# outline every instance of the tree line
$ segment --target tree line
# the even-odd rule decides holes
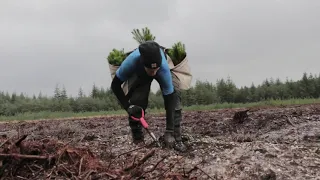
[[[214,83],[206,81],[197,81],[196,84],[189,89],[182,92],[182,102],[184,106],[199,105],[206,105],[220,103],[245,103],[256,102],[266,100],[282,100],[296,98],[320,98],[320,75],[315,75],[303,73],[302,78],[296,81],[286,79],[285,81],[271,78],[264,80],[261,84],[241,87],[237,87],[233,81],[229,77],[225,79],[219,79]],[[119,110],[120,107],[116,98],[110,88],[100,88],[95,85],[94,84],[89,95],[84,93],[80,87],[78,95],[75,97],[67,96],[67,90],[63,87],[61,88],[57,86],[54,90],[54,96],[45,96],[40,93],[31,97],[27,96],[23,93],[17,94],[16,93],[0,92],[0,116],[12,116],[18,113],[49,111],[53,112],[58,111],[77,112],[100,111],[110,111]],[[164,108],[160,89],[156,93],[150,92],[149,100],[149,108]]]

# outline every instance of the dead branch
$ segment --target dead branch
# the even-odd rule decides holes
[[[51,156],[47,156],[31,155],[27,155],[14,153],[10,154],[4,154],[0,153],[0,159],[7,158],[5,157],[18,158],[28,159],[41,160],[48,160],[52,158]]]
[[[22,141],[25,140],[28,135],[23,135],[22,137],[15,142],[15,146],[19,147]]]
[[[186,173],[186,176],[190,176],[191,172],[198,169],[197,165],[195,166]]]
[[[141,160],[139,160],[137,164],[133,164],[123,169],[123,171],[128,171],[134,169],[135,167],[139,167],[140,166],[151,157],[154,155],[155,151],[153,148],[152,150],[147,153]]]
[[[177,179],[178,180],[182,180],[183,178],[181,174],[177,173],[171,173],[167,175],[167,179],[168,178],[176,180]]]
[[[286,120],[290,125],[295,126],[295,125],[290,119],[287,115],[285,115],[286,119]]]
[[[83,160],[83,156],[80,161],[78,173],[79,177],[81,173],[81,168]]]
[[[0,148],[4,145],[10,140],[8,139],[0,145]]]
[[[200,168],[198,167],[196,168],[199,170],[207,176],[209,176],[207,177],[214,180],[214,178],[213,178]]]
[[[20,179],[29,180],[27,178],[20,176],[15,176]]]
[[[149,173],[155,170],[160,163],[164,161],[164,159],[165,159],[170,155],[167,155],[165,156],[154,165],[150,170],[146,171],[145,172],[145,173]]]
[[[203,159],[198,163],[191,169],[187,172],[184,172],[184,177],[190,178],[191,173],[194,171],[199,169],[198,166],[206,161],[204,160],[206,159]]]
[[[95,175],[92,176],[92,180],[100,179],[104,176],[107,176],[113,178],[111,179],[115,179],[119,176],[117,176],[113,174],[107,173],[109,172],[106,172],[102,173]]]
[[[109,170],[112,164],[112,162],[113,164],[115,160],[116,162],[116,159],[123,155],[127,154],[134,151],[141,149],[147,146],[148,145],[144,145],[144,146],[131,150],[120,154],[115,157],[117,158],[115,158],[111,161],[110,162],[108,166],[107,170]]]
[[[93,169],[92,171],[91,169],[87,174],[85,178],[86,179],[88,179],[92,173],[94,173]]]
[[[166,176],[165,175],[168,171],[172,169],[172,167],[174,167],[179,161],[180,163],[180,160],[184,158],[183,156],[180,158],[174,163],[166,170],[157,176],[158,178],[162,178]]]

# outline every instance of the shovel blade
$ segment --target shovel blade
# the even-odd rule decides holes
[[[149,133],[152,138],[156,143],[159,148],[161,146],[159,141],[158,141],[153,133],[148,130]]]

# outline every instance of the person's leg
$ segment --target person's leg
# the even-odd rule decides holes
[[[136,86],[132,91],[131,97],[130,99],[130,103],[142,107],[144,111],[147,109],[148,103],[148,99],[150,91],[151,82],[144,83],[146,84]],[[134,120],[130,117],[128,117],[129,123],[131,130],[133,141],[136,144],[144,141],[144,136],[142,130],[142,126],[140,122]]]
[[[179,87],[179,80],[173,73],[173,82],[174,86],[177,96],[177,101],[175,106],[174,121],[174,136],[177,143],[176,148],[177,150],[181,151],[185,151],[186,149],[185,145],[182,143],[181,130],[182,112],[181,94],[181,90]]]

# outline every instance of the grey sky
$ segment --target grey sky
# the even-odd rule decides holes
[[[87,1],[81,0],[30,0],[26,1],[8,0],[0,0],[0,90],[9,92],[42,93],[52,95],[54,88],[57,83],[66,87],[69,94],[76,95],[80,86],[88,93],[94,83],[100,87],[110,87],[111,78],[106,58],[113,48],[125,48],[128,52],[138,45],[132,37],[131,31],[135,28],[149,27],[159,43],[165,46],[169,46],[178,41],[185,43],[194,77],[193,83],[198,79],[214,82],[218,79],[230,76],[237,86],[261,83],[265,78],[278,77],[282,80],[288,77],[294,80],[300,79],[303,72],[320,74],[320,56],[317,52],[320,48],[320,1],[292,0],[232,0],[228,1],[204,0],[200,1],[188,0],[170,0],[158,1],[138,0],[134,1],[104,0]],[[153,88],[158,88],[158,84],[154,83]]]

